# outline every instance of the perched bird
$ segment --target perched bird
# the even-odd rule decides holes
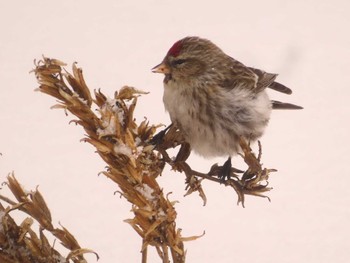
[[[240,151],[239,137],[243,137],[248,142],[255,141],[261,137],[269,121],[272,109],[302,109],[302,107],[287,103],[270,100],[265,89],[270,88],[288,94],[292,94],[292,90],[275,81],[277,74],[268,73],[261,70],[246,66],[226,54],[218,47],[209,40],[197,37],[185,37],[177,42],[170,48],[162,62],[153,68],[152,72],[165,74],[163,101],[166,109],[169,113],[172,123],[177,126],[183,134],[185,139],[190,145],[193,151],[205,157],[230,156],[224,166],[231,168],[231,161],[230,157]],[[229,175],[222,174],[223,179]]]

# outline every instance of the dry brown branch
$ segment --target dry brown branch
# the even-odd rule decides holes
[[[40,85],[38,90],[58,99],[58,104],[52,108],[60,108],[70,112],[78,118],[74,122],[82,126],[87,134],[83,141],[88,142],[94,146],[101,157],[108,165],[107,170],[102,173],[119,185],[121,194],[132,204],[133,218],[126,220],[142,238],[142,262],[146,262],[148,245],[154,246],[164,262],[169,262],[170,256],[175,263],[185,261],[185,253],[183,241],[193,240],[199,237],[185,238],[181,236],[181,231],[175,227],[176,213],[174,206],[175,202],[168,199],[157,182],[157,178],[163,170],[165,164],[169,164],[176,171],[183,172],[186,176],[186,195],[197,192],[206,204],[207,199],[200,182],[205,179],[232,187],[238,193],[238,203],[244,204],[244,194],[263,196],[264,192],[270,190],[266,182],[269,174],[272,170],[263,169],[260,164],[260,157],[256,158],[247,143],[241,140],[242,156],[249,167],[243,175],[238,175],[239,170],[233,169],[230,179],[224,182],[217,177],[222,167],[214,165],[208,173],[201,173],[193,170],[187,162],[190,152],[190,147],[183,139],[180,132],[176,127],[172,126],[161,134],[161,136],[153,137],[156,130],[161,125],[150,125],[146,119],[137,124],[133,116],[138,97],[145,92],[129,87],[123,87],[115,94],[114,98],[109,98],[100,91],[95,91],[93,97],[83,78],[82,70],[73,65],[73,75],[62,68],[65,64],[57,60],[44,57],[43,59],[36,63],[35,73]],[[168,155],[167,149],[181,146],[175,160]]]
[[[52,263],[66,263],[70,262],[81,263],[87,262],[82,255],[86,253],[95,253],[98,260],[98,255],[92,250],[81,248],[74,236],[64,227],[59,228],[55,228],[52,223],[51,214],[45,202],[43,197],[38,190],[27,192],[22,188],[12,173],[8,178],[7,185],[15,197],[17,201],[13,201],[7,197],[0,195],[0,262],[10,263],[25,262]],[[63,246],[67,248],[70,252],[66,257],[62,256],[48,241],[44,232],[49,232],[60,241]],[[20,225],[17,225],[10,215],[12,210],[19,210],[29,215]],[[32,228],[34,220],[39,224],[39,237]],[[10,205],[5,208],[3,201]]]

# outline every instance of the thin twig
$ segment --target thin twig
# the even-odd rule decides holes
[[[143,238],[142,251],[142,258],[141,262],[143,263],[147,263],[148,245],[147,247],[147,245],[144,239]]]

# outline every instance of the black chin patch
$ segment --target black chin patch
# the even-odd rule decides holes
[[[166,74],[164,79],[164,83],[168,83],[168,81],[172,80],[172,75],[170,74]]]

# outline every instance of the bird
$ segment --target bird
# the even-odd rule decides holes
[[[247,66],[226,54],[216,45],[207,39],[194,36],[189,36],[175,42],[168,51],[161,63],[152,68],[152,72],[164,74],[164,88],[163,99],[165,110],[169,113],[171,121],[181,132],[193,151],[204,157],[229,157],[223,166],[223,172],[219,177],[224,181],[230,178],[231,164],[231,157],[240,153],[239,139],[242,138],[249,143],[257,141],[263,134],[269,122],[272,109],[302,109],[301,106],[270,99],[266,91],[267,88],[287,94],[292,94],[291,89],[275,81],[278,74],[268,73],[262,70]]]

